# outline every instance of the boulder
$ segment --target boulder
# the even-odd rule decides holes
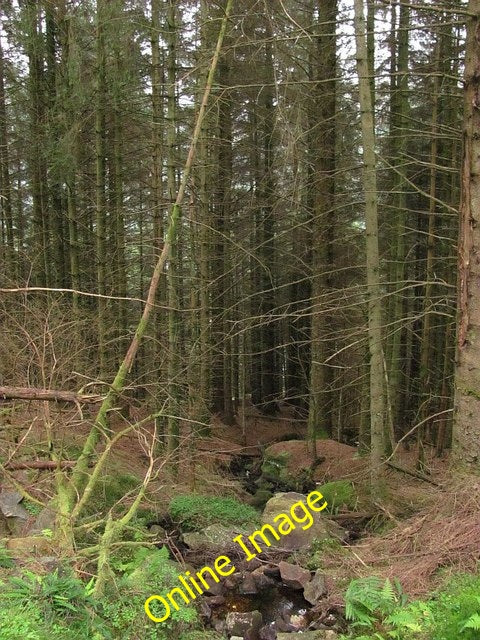
[[[282,581],[285,585],[293,589],[303,589],[311,579],[310,571],[300,566],[281,561],[279,564],[280,573]]]
[[[8,539],[5,546],[12,552],[13,557],[23,557],[26,555],[36,554],[44,556],[53,556],[53,550],[54,544],[51,539],[39,536],[30,536],[26,537],[17,537]]]
[[[228,612],[226,619],[226,629],[230,636],[239,636],[243,637],[248,634],[249,636],[254,637],[259,631],[263,623],[262,614],[256,610],[249,612],[242,613],[240,612]]]
[[[22,530],[25,523],[29,517],[29,513],[20,503],[23,497],[18,491],[2,491],[0,494],[0,511],[3,517],[1,519],[3,523],[1,528],[2,532],[2,535],[17,535],[24,533]]]
[[[315,539],[325,540],[331,538],[345,539],[345,531],[334,522],[328,520],[325,516],[323,512],[317,512],[312,514],[314,520],[312,525],[305,531],[302,527],[306,523],[300,523],[294,522],[296,528],[288,534],[281,537],[280,541],[273,541],[272,548],[276,547],[288,550],[297,550],[309,547]],[[306,505],[306,496],[302,494],[294,492],[288,492],[286,493],[279,493],[269,500],[266,505],[262,515],[262,524],[274,524],[274,518],[281,513],[290,514],[290,509],[294,503],[301,501]]]
[[[233,542],[233,539],[240,534],[248,535],[248,532],[242,529],[229,527],[219,524],[213,524],[198,532],[187,532],[183,534],[183,540],[188,547],[195,551],[203,551],[210,552],[217,555],[226,555],[233,554],[238,555],[239,551],[239,547],[237,543]]]
[[[304,590],[304,597],[310,604],[314,605],[323,597],[327,594],[327,590],[325,577],[321,570],[317,570],[314,576],[310,582],[305,585]]]
[[[23,498],[19,492],[15,491],[2,491],[0,494],[0,510],[5,517],[20,517],[24,519],[27,519],[29,515],[27,511],[19,504]]]

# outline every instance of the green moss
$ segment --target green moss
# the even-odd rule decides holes
[[[322,494],[327,502],[327,512],[333,512],[343,506],[352,509],[357,505],[358,498],[352,483],[350,481],[342,480],[338,480],[327,483],[318,487],[318,491]]]
[[[169,505],[169,514],[175,521],[179,523],[184,531],[196,531],[215,523],[224,525],[254,523],[258,520],[258,513],[252,506],[244,504],[232,498],[221,498],[213,496],[191,494],[174,496]]]

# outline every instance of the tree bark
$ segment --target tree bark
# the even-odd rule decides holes
[[[367,56],[366,35],[363,0],[354,0],[357,68],[359,83],[359,90],[363,155],[363,182],[366,202],[365,207],[368,310],[368,337],[370,357],[370,416],[371,422],[370,473],[372,490],[378,494],[383,492],[383,476],[384,470],[383,461],[385,448],[384,441],[384,417],[385,405],[383,379],[382,320],[378,231],[377,189],[374,122],[371,96],[370,73]]]
[[[103,397],[99,395],[78,394],[73,392],[29,387],[28,388],[20,387],[0,386],[0,399],[17,399],[43,401],[57,401],[86,404],[98,403],[102,401]]]
[[[480,274],[478,255],[480,251],[480,93],[480,0],[470,0],[468,6],[470,16],[468,20],[464,85],[464,153],[462,171],[462,191],[460,211],[459,258],[458,268],[459,286],[458,348],[455,381],[454,423],[453,444],[453,459],[457,467],[467,467],[478,472],[480,468],[480,293],[478,285]]]

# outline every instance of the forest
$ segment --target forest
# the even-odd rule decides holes
[[[480,632],[480,0],[2,0],[0,14],[0,640],[223,640],[476,640]],[[319,493],[326,504],[301,520],[298,507]],[[236,568],[217,575],[212,569],[222,557]]]

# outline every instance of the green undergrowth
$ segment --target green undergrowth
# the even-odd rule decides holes
[[[454,576],[444,587],[423,600],[408,601],[399,584],[373,577],[363,578],[351,581],[345,597],[347,618],[351,623],[351,633],[341,638],[360,640],[478,640],[480,636],[480,575],[463,574]]]
[[[178,522],[184,531],[197,531],[212,524],[237,525],[256,523],[259,518],[258,512],[251,506],[244,504],[233,498],[225,498],[193,494],[187,495],[176,495],[169,503],[169,514],[174,521]]]
[[[179,611],[173,611],[170,617],[162,624],[156,624],[149,620],[144,611],[144,601],[151,594],[168,592],[176,583],[181,567],[169,559],[168,549],[137,547],[132,559],[122,569],[101,598],[94,598],[92,592],[93,584],[78,579],[68,568],[41,576],[26,570],[0,583],[0,640],[138,640],[168,640],[173,637],[182,640],[195,640],[209,637],[203,633],[196,609],[190,606],[182,606]]]

